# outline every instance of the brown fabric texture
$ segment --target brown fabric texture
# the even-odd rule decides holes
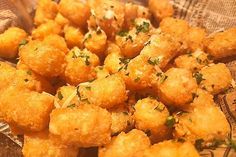
[[[175,17],[189,21],[192,26],[199,26],[204,28],[209,32],[207,33],[212,33],[226,29],[231,27],[236,26],[236,0],[170,0],[175,9]],[[25,29],[26,31],[30,32],[32,28],[33,24],[32,20],[33,12],[37,2],[37,0],[0,0],[0,32],[2,32],[7,28],[11,26],[18,26]],[[21,157],[22,138],[16,137],[11,134],[8,125],[0,121],[0,157]],[[217,103],[225,114],[229,122],[231,127],[230,138],[236,140],[236,90],[235,90],[223,95],[219,95],[216,100]],[[236,157],[236,152],[231,149],[223,146],[214,150],[204,150],[201,154],[202,157]],[[234,79],[236,80],[236,58],[235,60],[226,62],[232,74]],[[145,0],[134,0],[139,3],[145,4]],[[122,0],[125,1],[135,1],[133,0]]]

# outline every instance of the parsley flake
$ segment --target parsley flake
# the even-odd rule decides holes
[[[73,108],[77,105],[73,104],[71,104],[66,107],[68,108]]]
[[[123,30],[119,32],[116,34],[122,37],[124,37],[128,35],[128,31],[127,30]]]
[[[195,142],[194,147],[195,145],[195,147],[198,151],[202,151],[203,149],[203,144],[204,140],[202,139],[197,139]]]
[[[197,82],[197,84],[198,84],[202,83],[200,82],[206,79],[203,79],[203,75],[201,73],[197,72],[192,75],[195,77],[195,78]]]
[[[60,90],[58,93],[58,97],[60,101],[61,100],[63,99],[63,96]]]
[[[172,116],[168,116],[166,120],[166,121],[165,125],[169,128],[172,128],[174,126],[175,122],[176,122],[174,117]]]
[[[149,31],[149,28],[150,24],[149,23],[144,21],[141,25],[136,25],[136,31],[137,29],[136,34],[137,34],[141,32],[145,33]]]

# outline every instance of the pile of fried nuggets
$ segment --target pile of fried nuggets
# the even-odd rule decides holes
[[[231,29],[208,36],[204,29],[190,26],[186,21],[172,18],[173,8],[167,0],[149,0],[148,8],[140,5],[113,0],[61,0],[59,4],[51,0],[39,0],[34,20],[36,26],[31,35],[19,28],[13,26],[0,35],[0,57],[11,59],[20,56],[16,68],[4,62],[0,62],[0,117],[9,124],[13,133],[19,135],[24,135],[23,156],[28,157],[90,157],[83,148],[98,149],[98,157],[200,157],[194,145],[198,148],[212,146],[216,140],[222,141],[228,138],[230,128],[225,116],[213,100],[214,95],[224,92],[232,86],[232,77],[228,68],[222,63],[218,63],[221,58],[236,56],[236,27]]]

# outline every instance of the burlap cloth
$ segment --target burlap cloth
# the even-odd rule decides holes
[[[171,2],[174,6],[175,10],[175,17],[189,21],[191,25],[206,28],[208,33],[212,33],[226,29],[231,27],[236,26],[236,0],[171,0]],[[33,26],[32,21],[33,12],[36,4],[36,0],[0,0],[0,32],[11,26],[18,26],[23,28],[27,31],[30,32]],[[0,122],[0,157],[18,157],[22,156],[21,152],[22,142],[21,138],[12,136],[9,131],[9,127],[5,124]],[[227,94],[219,95],[216,99],[217,103],[225,114],[226,115],[231,127],[230,138],[236,140],[236,92],[235,90]],[[200,154],[205,157],[236,157],[236,153],[231,149],[223,146],[214,150],[205,150]],[[226,62],[232,74],[234,79],[236,80],[236,60],[226,61]],[[145,0],[135,0],[140,3],[145,4]],[[128,1],[133,1],[131,0],[125,0]]]

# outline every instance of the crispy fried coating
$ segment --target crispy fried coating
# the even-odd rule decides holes
[[[32,91],[24,90],[20,89],[15,86],[9,86],[9,87],[2,91],[1,95],[0,96],[0,115],[3,119],[5,121],[12,126],[19,129],[16,133],[17,134],[21,134],[26,132],[30,132],[41,131],[47,127],[48,127],[49,119],[49,115],[53,108],[53,96],[49,95],[50,94],[42,93],[42,94]]]
[[[95,79],[96,75],[94,68],[100,64],[99,58],[94,54],[87,50],[88,49],[80,50],[79,48],[75,47],[67,54],[66,59],[66,66],[64,74],[64,79],[65,77],[66,82],[72,85],[77,85],[80,83],[88,81]]]
[[[56,17],[58,9],[57,4],[55,1],[49,0],[39,0],[37,6],[35,13],[34,20],[34,24],[37,26],[48,21],[48,20],[52,20]]]
[[[203,44],[203,42],[206,36],[206,32],[205,29],[198,27],[190,27],[186,33],[185,38],[187,45],[188,45],[188,49],[192,52],[193,52],[199,49],[202,50],[204,49]]]
[[[50,116],[50,120],[49,129],[50,133],[59,137],[63,143],[80,147],[90,147],[101,146],[110,142],[111,138],[111,116],[109,112],[97,106],[91,104],[87,105],[82,105],[82,104],[77,107],[75,106],[70,106],[66,108],[62,108],[53,110]]]
[[[206,52],[210,54],[216,59],[218,59],[226,57],[235,56],[236,54],[236,37],[235,39],[236,32],[236,28],[231,28],[223,32],[216,33],[212,35],[205,39],[204,44]]]
[[[54,22],[57,22],[60,26],[61,24],[62,29],[63,28],[71,22],[60,13],[57,13],[57,14],[54,20],[56,21]]]
[[[108,51],[112,51],[114,52],[109,53],[106,57],[104,61],[104,66],[109,72],[111,74],[117,73],[122,66],[120,63],[121,63],[120,59],[124,58],[123,57],[119,52],[120,50],[121,49],[117,48],[118,52],[117,51],[113,49],[112,49]]]
[[[132,130],[126,134],[123,132],[121,133],[117,136],[112,138],[112,141],[104,147],[100,147],[99,150],[99,157],[131,157],[138,152],[148,148],[150,146],[150,142],[148,137],[145,134],[145,133],[139,130],[134,129]]]
[[[76,47],[83,48],[84,36],[82,30],[79,28],[77,28],[71,25],[66,25],[64,28],[64,32],[65,36],[64,34],[65,40],[66,42],[68,47],[71,48]]]
[[[87,1],[75,0],[61,0],[58,7],[59,7],[59,11],[64,17],[68,19],[73,23],[79,26],[80,27],[84,27],[86,26],[86,22],[90,15],[90,9],[88,5]]]
[[[16,71],[15,67],[14,67],[11,65],[7,63],[0,61],[0,91],[4,89],[11,83],[15,76]]]
[[[48,20],[48,21],[40,25],[32,31],[32,38],[34,39],[38,39],[42,40],[43,39],[47,36],[51,34],[57,34],[59,35],[61,33],[62,29],[60,25],[56,22],[52,20]]]
[[[208,67],[203,68],[196,76],[195,74],[196,79],[200,81],[200,86],[201,88],[206,90],[213,94],[217,94],[225,90],[229,87],[230,87],[232,79],[231,73],[224,63],[217,63],[219,64],[214,64]]]
[[[157,144],[153,145],[149,148],[144,151],[142,155],[137,154],[137,157],[139,156],[144,157],[191,157],[200,157],[200,156],[195,148],[191,143],[187,142],[180,142],[174,141],[168,140],[170,141],[164,141]]]
[[[186,105],[191,101],[193,100],[193,94],[191,94],[196,92],[198,86],[196,81],[193,77],[191,71],[190,71],[186,69],[178,68],[171,68],[164,74],[160,74],[160,79],[159,90],[158,94],[160,98],[160,100],[166,104],[166,105],[178,107],[182,107]]]
[[[148,6],[150,11],[153,15],[156,21],[160,22],[163,18],[172,16],[174,12],[174,10],[169,0],[148,0]]]
[[[56,34],[53,34],[46,36],[43,41],[43,43],[44,43],[51,46],[56,48],[62,51],[66,54],[68,53],[68,50],[67,45],[64,38]]]
[[[84,85],[80,85],[79,89],[80,97],[81,95],[81,100],[87,100],[89,104],[90,103],[104,108],[111,108],[117,106],[118,106],[126,100],[127,98],[126,88],[125,83],[122,78],[118,75],[112,75],[105,78],[98,79],[90,83]]]
[[[165,125],[167,117],[169,116],[169,112],[168,110],[163,103],[159,102],[153,98],[148,97],[143,99],[142,99],[137,102],[134,107],[135,109],[134,114],[135,128],[139,129],[147,133],[150,138],[152,143],[155,143],[163,140],[169,138],[169,137],[171,134],[171,133],[168,127]]]
[[[26,45],[20,49],[20,59],[31,69],[37,73],[43,76],[48,77],[52,77],[61,75],[64,71],[65,63],[65,53],[62,51],[44,43],[36,40],[30,42]]]
[[[27,37],[27,33],[23,30],[19,28],[15,27],[11,27],[4,32],[5,33],[0,34],[0,57],[7,58],[15,58],[17,56],[18,52],[18,50],[19,46],[25,42]]]
[[[42,131],[44,132],[34,133],[28,134],[24,136],[24,139],[23,150],[22,150],[24,157],[48,157],[77,157],[78,152],[79,154],[79,149],[75,147],[70,147],[62,144],[60,140],[56,138],[50,138],[48,132],[49,131]]]

